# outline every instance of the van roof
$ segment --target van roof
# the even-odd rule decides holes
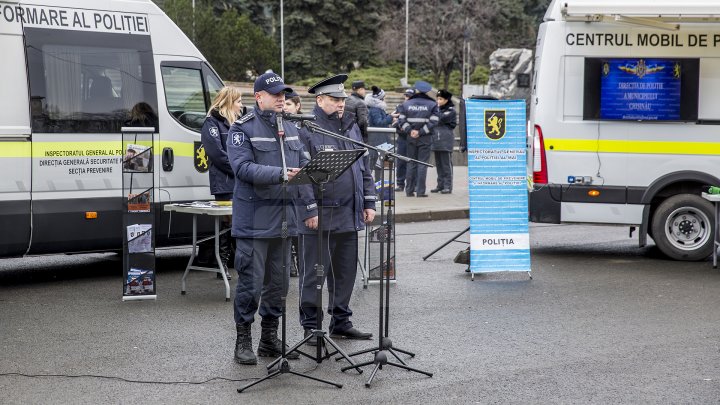
[[[567,21],[602,22],[612,22],[652,26],[657,28],[670,29],[678,29],[681,23],[715,23],[720,22],[720,6],[716,0],[689,0],[681,2],[674,0],[567,0],[560,1],[553,0],[545,16],[546,21],[558,21],[563,19]]]

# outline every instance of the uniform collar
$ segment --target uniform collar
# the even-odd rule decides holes
[[[344,132],[351,127],[354,122],[353,114],[345,110],[341,119],[336,112],[335,113],[328,115],[316,104],[313,110],[313,114],[317,117],[319,122],[323,122],[332,125],[332,128],[339,128],[341,133]]]
[[[270,124],[273,128],[276,124],[276,112],[273,110],[263,110],[259,109],[256,105],[255,110],[255,115],[259,117]]]

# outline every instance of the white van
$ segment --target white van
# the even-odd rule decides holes
[[[155,186],[153,201],[155,205],[158,246],[188,243],[192,231],[190,218],[176,217],[172,219],[160,208],[165,203],[209,199],[208,176],[200,145],[200,130],[211,99],[223,84],[201,54],[175,24],[151,0],[69,0],[58,2],[28,0],[19,2],[0,1],[0,44],[3,60],[0,64],[0,195],[0,257],[34,254],[122,250],[122,185],[121,170],[122,150],[121,127],[129,125],[133,106],[153,111],[150,123],[158,129],[154,137]],[[209,223],[202,227],[210,231]]]
[[[534,182],[530,196],[530,219],[535,222],[558,223],[614,224],[630,226],[630,235],[639,226],[639,245],[644,246],[649,234],[664,254],[676,260],[702,260],[713,251],[714,213],[712,205],[699,195],[711,185],[720,185],[720,3],[713,0],[698,1],[638,0],[614,1],[592,0],[556,0],[551,3],[538,33],[529,127],[530,167]]]

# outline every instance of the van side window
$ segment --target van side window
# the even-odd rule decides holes
[[[136,111],[145,111],[148,117],[141,117],[143,126],[157,126],[157,99],[150,36],[131,36],[120,34],[78,32],[73,31],[25,28],[26,49],[31,97],[32,132],[47,133],[118,133],[122,126],[134,125],[138,120]]]
[[[219,80],[215,74],[210,71],[205,71],[205,78],[209,95],[208,99],[212,102],[222,88],[224,84]],[[206,67],[205,70],[209,70]]]
[[[198,69],[168,66],[162,66],[161,69],[164,85],[167,107],[171,115],[179,122],[183,125],[197,132],[201,130],[205,119],[208,108],[204,95],[202,72]]]

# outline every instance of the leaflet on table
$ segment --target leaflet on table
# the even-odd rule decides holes
[[[175,205],[185,207],[208,208],[232,207],[232,201],[195,201],[190,203],[180,203]]]
[[[143,253],[152,252],[152,236],[151,232],[152,224],[135,224],[127,226],[128,253]]]

